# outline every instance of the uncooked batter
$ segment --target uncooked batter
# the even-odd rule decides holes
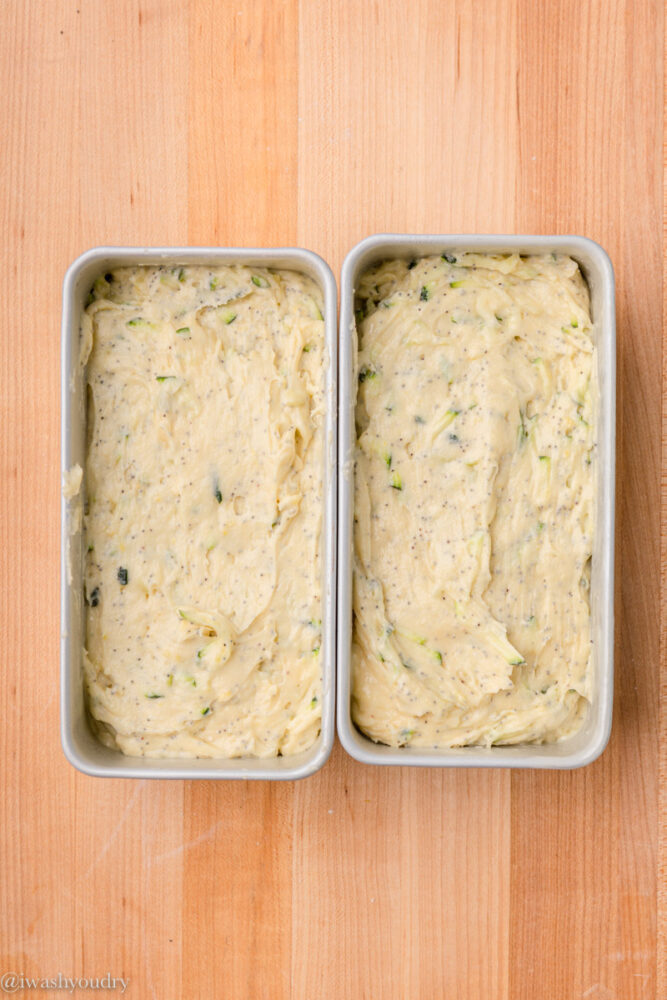
[[[471,253],[385,263],[363,276],[358,292],[359,370],[356,468],[353,675],[352,718],[374,740],[394,746],[438,747],[556,741],[572,734],[582,723],[591,693],[592,652],[589,588],[594,519],[596,360],[587,288],[575,262],[564,256],[486,256]]]
[[[87,632],[85,667],[89,706],[104,742],[130,755],[157,757],[266,757],[293,754],[312,746],[321,726],[321,617],[320,550],[324,411],[324,328],[320,290],[310,278],[297,273],[239,266],[119,268],[97,280],[84,318],[82,362],[87,362],[89,440],[85,473],[85,513]]]

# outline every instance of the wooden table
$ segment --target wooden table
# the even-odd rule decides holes
[[[661,655],[659,555],[667,540],[660,532],[663,235],[663,9],[651,0],[391,0],[3,0],[0,11],[3,82],[1,167],[3,312],[0,356],[2,775],[0,970],[38,977],[124,976],[129,998],[241,1000],[655,1000],[666,997],[664,839],[660,839],[660,763],[666,764],[667,728],[658,710],[667,679]],[[303,245],[321,253],[337,272],[346,251],[361,237],[377,231],[582,233],[602,242],[614,261],[618,286],[617,687],[612,744],[597,763],[577,773],[462,772],[363,768],[337,748],[321,773],[298,784],[110,781],[82,777],[62,757],[58,729],[59,308],[62,273],[75,255],[93,244]],[[63,996],[57,990],[15,995]]]

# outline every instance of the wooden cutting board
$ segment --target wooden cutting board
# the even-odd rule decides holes
[[[667,728],[658,711],[667,676],[661,656],[659,553],[667,538],[660,530],[663,237],[663,8],[651,0],[390,0],[5,0],[0,6],[2,69],[2,308],[0,369],[1,753],[3,791],[0,833],[0,972],[33,977],[124,977],[129,998],[244,1000],[657,1000],[666,997],[664,839],[660,840],[660,761],[666,765]],[[110,781],[83,777],[63,759],[58,732],[59,309],[62,275],[74,255],[95,244],[303,245],[321,253],[338,273],[344,253],[361,237],[378,231],[582,233],[606,247],[616,268],[618,317],[617,696],[611,744],[598,763],[574,773],[446,772],[362,767],[337,748],[320,774],[297,784]]]

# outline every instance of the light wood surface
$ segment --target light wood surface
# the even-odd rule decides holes
[[[657,0],[391,0],[3,0],[0,9],[3,96],[0,152],[3,304],[0,340],[0,583],[1,672],[0,971],[35,976],[123,976],[129,998],[247,1000],[652,1000],[666,998],[664,809],[667,720],[659,715],[666,635],[659,625],[667,539],[660,531],[663,280],[663,8]],[[618,294],[617,685],[612,743],[597,764],[575,773],[463,773],[362,767],[337,748],[321,773],[298,784],[109,781],[84,777],[67,765],[59,745],[58,669],[59,335],[60,286],[66,265],[81,251],[95,244],[303,245],[321,253],[338,273],[344,254],[358,239],[376,231],[582,233],[602,242],[615,264]]]

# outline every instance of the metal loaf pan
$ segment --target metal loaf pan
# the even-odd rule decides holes
[[[339,554],[337,727],[340,741],[351,756],[367,764],[475,767],[569,768],[581,767],[595,760],[606,746],[611,728],[613,693],[614,583],[614,529],[616,362],[614,273],[609,257],[599,245],[585,237],[570,236],[436,235],[431,236],[385,234],[369,237],[355,246],[344,260],[341,279],[340,338],[339,503]],[[355,422],[357,379],[354,297],[359,277],[370,267],[383,260],[464,251],[531,254],[552,252],[571,255],[578,263],[590,289],[592,317],[597,337],[599,390],[596,525],[592,567],[591,608],[595,653],[594,694],[587,720],[581,730],[570,739],[554,744],[444,749],[394,748],[374,743],[356,728],[350,716]]]
[[[61,377],[62,408],[61,470],[63,474],[76,463],[84,467],[86,434],[85,375],[79,364],[80,323],[85,301],[95,277],[118,266],[149,265],[196,265],[244,264],[296,270],[311,276],[323,291],[327,366],[325,374],[326,414],[324,448],[322,559],[323,630],[322,635],[322,729],[312,749],[297,755],[267,759],[155,759],[130,757],[102,745],[92,732],[85,707],[82,660],[84,638],[83,565],[80,520],[75,501],[61,500],[61,735],[64,752],[72,764],[85,773],[95,776],[144,778],[259,779],[298,779],[311,774],[322,766],[329,755],[334,739],[336,579],[335,575],[336,543],[337,291],[334,276],[326,263],[316,254],[298,248],[260,249],[231,248],[160,248],[102,247],[89,250],[73,262],[65,276],[63,290]]]

